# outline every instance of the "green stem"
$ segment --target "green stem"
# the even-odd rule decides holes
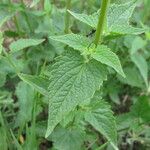
[[[14,21],[17,31],[19,34],[19,36],[21,31],[18,21],[17,16],[14,16]]]
[[[110,0],[103,0],[102,3],[101,9],[100,13],[97,27],[96,32],[94,43],[96,46],[97,46],[100,41],[101,43],[101,40],[102,36],[105,23],[107,14],[108,7],[110,2]]]
[[[30,32],[32,32],[32,30],[28,16],[26,13],[27,12],[24,12],[23,12],[26,22],[29,28]],[[26,8],[23,0],[21,0],[21,3],[24,9],[24,11],[25,11]]]
[[[64,32],[67,33],[69,33],[69,28],[70,16],[69,12],[67,10],[71,8],[71,0],[67,0],[66,3],[66,8],[65,21],[65,28]]]

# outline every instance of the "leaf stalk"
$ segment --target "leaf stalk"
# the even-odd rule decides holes
[[[67,10],[71,8],[71,0],[67,0],[66,3],[66,8],[65,21],[65,30],[64,31],[66,34],[69,33],[69,27],[70,19],[70,15],[68,11]]]

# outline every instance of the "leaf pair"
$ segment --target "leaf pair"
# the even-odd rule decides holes
[[[66,34],[68,35],[56,36],[51,36],[50,38],[56,41],[58,41],[68,45],[76,50],[78,50],[84,55],[88,54],[94,59],[102,63],[111,67],[117,71],[118,73],[124,77],[125,77],[124,73],[122,69],[121,64],[117,55],[110,50],[107,46],[103,45],[99,45],[97,46],[99,47],[90,49],[90,43],[91,43],[89,39],[83,36],[74,34]]]
[[[139,34],[144,32],[145,30],[141,28],[136,28],[129,25],[129,20],[131,16],[136,5],[134,1],[130,2],[123,4],[120,5],[114,4],[109,8],[107,16],[107,22],[105,30],[104,34],[105,33],[107,35],[111,33],[122,34]],[[91,15],[81,14],[75,13],[69,10],[68,11],[69,13],[77,19],[86,24],[96,29],[98,22],[98,18],[100,10],[98,12]]]

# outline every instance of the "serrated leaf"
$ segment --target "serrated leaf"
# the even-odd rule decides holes
[[[40,44],[45,40],[43,39],[20,39],[10,44],[10,47],[9,47],[11,51],[11,53],[18,52],[18,51],[23,49],[26,48],[30,47],[31,46],[35,46]]]
[[[144,30],[146,29],[136,28],[135,28],[129,25],[129,20],[132,14],[135,7],[136,6],[134,1],[132,1],[127,3],[119,5],[115,4],[111,5],[108,11],[107,16],[107,27],[105,33],[106,34],[112,33],[125,34],[140,34],[146,31]],[[75,13],[71,11],[68,12],[77,19],[84,23],[85,23],[93,28],[96,28],[98,23],[99,10],[95,13],[91,15],[81,14]]]
[[[117,143],[117,133],[115,119],[111,110],[110,107],[107,102],[101,100],[97,102],[96,102],[90,106],[91,108],[89,112],[86,112],[85,116],[85,120],[91,124],[94,128],[104,135],[107,139],[112,145],[115,149],[118,149],[116,145]]]
[[[91,15],[84,14],[80,14],[73,12],[69,10],[67,11],[74,17],[84,23],[85,23],[90,26],[94,28],[96,28],[98,21],[98,12]]]
[[[42,77],[29,75],[20,73],[19,75],[18,73],[19,76],[22,80],[30,85],[37,90],[37,91],[46,96],[48,96],[48,90],[49,80],[45,78]]]
[[[137,35],[142,33],[146,31],[144,30],[146,29],[133,27],[129,25],[116,25],[112,27],[111,30],[112,33],[120,34],[124,34],[124,35],[128,34]]]
[[[61,42],[68,45],[76,50],[78,50],[82,52],[87,48],[90,43],[90,40],[87,38],[83,36],[75,34],[71,33],[73,34],[69,34],[58,36],[50,36],[49,38],[56,41]]]
[[[117,25],[117,26],[120,25],[128,25],[129,23],[129,19],[131,16],[136,5],[135,6],[135,2],[131,1],[131,2],[120,5],[115,5],[117,4],[112,5],[108,11],[108,26],[111,31],[111,28]]]
[[[54,143],[54,147],[58,150],[81,150],[81,145],[83,144],[84,136],[84,132],[78,129],[67,129],[59,128],[61,129],[57,129],[54,133],[53,135],[52,133],[52,140]]]
[[[147,63],[145,59],[141,54],[137,53],[136,53],[132,55],[131,54],[131,59],[135,64],[139,70],[144,80],[147,87],[148,87],[148,67]]]
[[[58,58],[56,62],[51,69],[51,73],[49,89],[49,109],[48,126],[46,134],[47,138],[51,133],[57,124],[71,111],[79,104],[84,101],[87,100],[93,96],[95,91],[100,88],[101,85],[106,78],[106,71],[105,67],[98,62],[94,60],[89,61],[91,62],[86,63],[82,56],[76,51],[68,51]]]
[[[90,55],[95,59],[95,60],[100,61],[100,62],[109,66],[116,70],[116,72],[117,72],[124,77],[125,77],[125,75],[122,68],[120,61],[117,55],[110,50],[107,46],[103,45],[98,45],[98,46],[95,50],[95,52]]]

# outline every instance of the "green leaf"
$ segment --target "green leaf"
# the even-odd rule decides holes
[[[125,71],[126,78],[124,78],[120,76],[118,76],[119,80],[124,83],[130,85],[134,87],[138,87],[143,88],[143,82],[142,78],[137,69],[138,68],[132,67],[127,67],[125,68],[124,69],[124,73]]]
[[[3,46],[2,46],[4,38],[3,40],[3,37],[2,32],[0,32],[0,55],[2,52]]]
[[[19,111],[17,116],[16,125],[19,125],[20,127],[24,126],[26,122],[30,121],[32,116],[32,112],[34,100],[34,92],[33,88],[32,88],[27,84],[21,81],[21,83],[20,81],[16,89],[16,94],[18,99],[19,107]]]
[[[150,114],[149,116],[150,112],[150,101],[149,96],[141,96],[137,101],[131,108],[131,112],[130,112],[132,116],[137,117],[135,118],[141,119],[141,120],[146,122],[150,122]]]
[[[129,25],[116,25],[112,27],[111,30],[112,33],[120,34],[124,34],[124,35],[128,34],[137,35],[142,33],[145,32],[145,29],[141,28],[136,28]]]
[[[116,145],[117,143],[117,133],[115,119],[111,110],[110,107],[107,102],[101,100],[99,101],[94,103],[90,105],[91,108],[89,112],[86,112],[85,116],[85,120],[91,124],[96,130],[103,134],[112,145],[115,149],[118,149]]]
[[[108,12],[108,26],[110,31],[112,31],[111,28],[112,28],[117,25],[117,26],[120,25],[127,25],[129,24],[129,20],[133,12],[133,9],[134,11],[136,4],[135,6],[135,2],[131,1],[131,2],[120,5],[113,4],[110,8]]]
[[[18,52],[18,51],[28,47],[35,46],[40,44],[45,40],[43,39],[20,39],[10,44],[10,47],[11,53]]]
[[[46,134],[47,138],[51,133],[55,127],[70,111],[74,110],[76,106],[82,102],[91,98],[96,90],[99,89],[103,82],[106,78],[106,71],[105,67],[98,62],[94,60],[92,60],[87,63],[85,63],[85,61],[81,55],[76,51],[67,51],[61,56],[57,58],[56,63],[52,66],[51,70],[51,74],[49,88],[49,109],[48,126]]]
[[[99,46],[98,46],[95,53],[92,53],[91,56],[98,61],[100,61],[100,62],[109,66],[113,68],[120,74],[123,76],[125,76],[122,69],[119,59],[116,54],[115,54],[111,51],[110,50],[110,49],[103,45]],[[55,36],[49,37],[52,39],[66,44],[75,49],[80,50],[83,54],[85,50],[86,51],[90,42],[86,37],[78,35],[73,34],[69,34],[67,35],[59,36]]]
[[[100,62],[109,66],[116,70],[116,72],[117,72],[124,77],[125,77],[125,75],[122,68],[120,61],[117,55],[110,50],[107,46],[103,45],[98,45],[98,46],[95,51],[95,52],[90,55],[95,59],[95,60],[100,61]]]
[[[32,86],[36,90],[42,94],[46,96],[48,96],[48,90],[49,80],[43,77],[29,75],[20,73],[19,76],[20,78],[28,84]]]
[[[136,53],[138,50],[144,48],[145,44],[146,46],[146,41],[145,41],[139,36],[138,36],[132,41],[131,54],[132,54]]]
[[[114,4],[111,5],[108,11],[107,18],[107,28],[105,28],[105,34],[115,33],[120,34],[140,34],[146,31],[144,30],[146,29],[136,28],[135,28],[129,25],[129,20],[131,16],[136,5],[134,1],[133,1],[123,4],[120,5]],[[99,11],[91,15],[81,14],[75,13],[71,11],[68,12],[77,19],[84,23],[85,23],[93,28],[95,28],[96,29],[98,22]]]
[[[136,53],[132,55],[131,54],[131,59],[135,64],[138,68],[144,80],[147,87],[148,87],[148,67],[147,63],[145,59],[141,54],[137,53]]]
[[[150,101],[149,96],[143,96],[139,97],[135,103],[131,106],[130,112],[123,114],[119,115],[117,118],[117,126],[118,130],[123,131],[125,129],[135,128],[137,126],[141,126],[141,123],[143,126],[143,123],[146,124],[150,122]]]
[[[61,42],[68,45],[76,50],[78,50],[82,52],[84,52],[84,51],[89,45],[91,43],[89,39],[83,36],[75,34],[66,34],[68,35],[54,36],[50,36],[49,38],[56,41]]]
[[[122,130],[123,132],[125,128],[126,129],[130,128],[133,124],[137,122],[137,120],[129,113],[124,113],[119,115],[118,115],[116,119],[117,125],[117,130],[121,132]]]
[[[54,132],[52,135],[52,140],[54,143],[54,148],[56,148],[58,150],[80,150],[83,143],[84,137],[84,132],[78,129],[65,129],[62,128],[58,129],[55,131]]]
[[[98,12],[91,15],[84,14],[80,14],[72,12],[73,11],[68,10],[69,13],[78,20],[84,23],[85,23],[90,26],[94,28],[98,27],[97,26],[98,20]]]

